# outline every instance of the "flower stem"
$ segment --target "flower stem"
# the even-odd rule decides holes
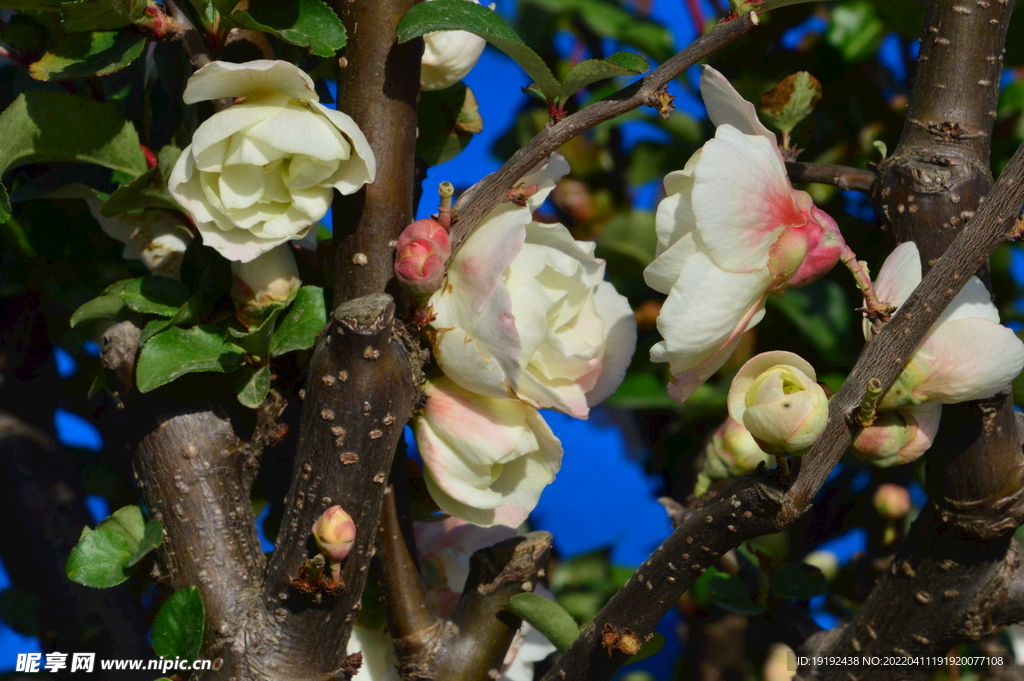
[[[849,270],[853,276],[857,286],[865,297],[865,307],[861,309],[876,328],[889,319],[895,310],[894,306],[879,299],[875,290],[864,261],[858,260],[855,253],[848,246],[844,244],[840,259]]]
[[[871,378],[867,383],[865,395],[861,404],[858,414],[858,420],[860,424],[865,427],[873,425],[876,413],[876,406],[882,391],[882,383],[876,378]]]
[[[438,185],[438,190],[441,200],[439,208],[437,220],[440,225],[446,229],[449,229],[452,221],[452,199],[454,192],[454,187],[449,181],[444,181]]]

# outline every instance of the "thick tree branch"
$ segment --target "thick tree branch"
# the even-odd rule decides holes
[[[875,171],[836,165],[831,165],[790,161],[785,163],[790,180],[795,183],[801,183],[806,182],[832,185],[844,190],[854,190],[864,192],[869,192],[876,176]]]
[[[452,227],[451,236],[453,253],[494,207],[507,198],[508,192],[527,172],[569,140],[600,123],[646,105],[669,110],[671,106],[664,91],[668,83],[689,67],[739,38],[758,23],[756,13],[750,12],[732,21],[719,24],[643,78],[606,99],[591,105],[546,128],[535,136],[529,144],[519,150],[497,171],[481,180],[472,191],[461,196],[455,207],[458,220]]]

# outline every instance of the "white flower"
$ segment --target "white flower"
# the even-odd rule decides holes
[[[248,262],[231,262],[233,278],[231,293],[238,319],[247,326],[252,327],[262,322],[270,309],[274,306],[289,303],[294,299],[301,285],[298,268],[290,245],[282,244]]]
[[[450,87],[464,78],[477,63],[486,45],[486,41],[472,33],[464,31],[442,31],[423,35],[424,47],[421,64],[421,90],[438,90]],[[468,0],[478,4],[478,0]]]
[[[169,178],[169,191],[191,215],[205,242],[230,260],[247,262],[285,241],[304,237],[312,224],[326,215],[335,189],[344,194],[354,193],[375,177],[375,159],[366,139],[351,117],[320,104],[311,79],[298,68],[285,61],[258,60],[239,64],[215,61],[204,66],[190,78],[183,97],[188,104],[216,98],[242,98],[240,102],[213,115],[196,130],[190,146],[181,154]]]
[[[814,206],[808,193],[791,188],[775,137],[760,124],[751,104],[745,101],[719,73],[707,66],[700,85],[711,120],[717,125],[716,136],[688,160],[683,170],[670,173],[665,179],[666,198],[659,204],[656,217],[657,257],[645,271],[645,280],[652,288],[668,295],[657,322],[663,341],[652,347],[651,361],[671,363],[670,395],[682,403],[729,358],[744,332],[761,321],[767,294],[813,282],[835,265],[845,244],[833,219]]]
[[[485,397],[465,390],[444,377],[425,383],[423,390],[427,398],[426,406],[413,422],[413,430],[424,465],[426,484],[432,498],[447,513],[481,526],[500,524],[517,528],[535,507],[544,488],[553,481],[561,463],[562,447],[538,411],[517,400]]]
[[[752,358],[737,372],[728,395],[729,415],[748,429],[759,446],[767,453],[794,456],[804,453],[823,432],[828,419],[828,399],[823,390],[817,383],[814,368],[798,355],[783,351],[774,351],[760,354]]]
[[[972,277],[932,327],[893,385],[879,403],[878,410],[883,411],[909,405],[929,404],[948,404],[988,398],[1009,384],[1024,369],[1024,345],[1010,329],[1000,325],[998,313],[984,284],[976,277]],[[888,256],[875,281],[875,289],[880,299],[898,306],[903,304],[923,278],[917,244],[906,242],[901,244]],[[872,331],[870,324],[864,323],[865,338],[871,339]]]
[[[524,187],[538,186],[525,207],[506,202],[492,212],[449,261],[446,282],[429,300],[434,353],[443,373],[464,389],[493,398],[515,397],[536,408],[553,408],[579,418],[586,418],[590,407],[607,398],[621,382],[636,345],[635,319],[627,300],[604,279],[605,262],[593,256],[595,243],[575,241],[563,225],[532,222],[532,210],[540,204],[569,166],[557,154],[521,181]]]
[[[173,214],[165,210],[151,209],[136,213],[127,213],[114,217],[103,216],[100,211],[102,204],[98,199],[88,199],[87,203],[89,210],[107,235],[125,244],[122,255],[125,259],[140,260],[154,274],[179,280],[181,262],[192,236],[187,227]]]

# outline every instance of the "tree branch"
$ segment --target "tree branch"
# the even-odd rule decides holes
[[[670,536],[604,608],[546,676],[545,681],[608,679],[626,659],[626,655],[601,649],[602,630],[606,623],[619,631],[628,627],[641,638],[651,632],[662,616],[708,566],[713,559],[750,538],[783,529],[803,514],[850,442],[856,429],[854,416],[861,403],[868,381],[876,378],[887,390],[933,323],[980,266],[1011,231],[1024,200],[1024,146],[1019,147],[985,203],[896,314],[868,344],[840,391],[831,399],[828,425],[809,453],[798,459],[799,472],[788,490],[767,474],[748,476],[687,519]]]
[[[732,42],[758,24],[757,13],[749,12],[732,21],[719,24],[643,78],[603,100],[587,107],[546,128],[535,136],[529,144],[519,150],[496,172],[484,178],[469,192],[465,193],[456,204],[455,211],[458,217],[451,230],[453,254],[494,207],[507,198],[508,192],[522,176],[569,140],[602,122],[616,117],[642,106],[664,107],[666,112],[672,107],[669,103],[659,104],[659,95],[668,84],[687,68]]]
[[[832,185],[844,190],[854,190],[868,193],[876,176],[875,171],[836,165],[832,165],[786,161],[786,168],[791,182],[798,183],[819,183]]]

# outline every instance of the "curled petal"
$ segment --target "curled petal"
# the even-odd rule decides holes
[[[778,154],[780,161],[784,160],[778,147],[776,135],[760,122],[753,104],[741,97],[729,81],[718,71],[712,67],[705,65],[700,84],[701,95],[705,103],[709,117],[715,126],[730,125],[747,135],[758,135],[767,138]]]
[[[183,97],[186,104],[221,98],[259,98],[278,95],[284,95],[301,101],[319,102],[313,82],[305,72],[288,62],[277,60],[256,60],[243,63],[233,63],[221,61],[212,61],[201,68],[189,79]]]

